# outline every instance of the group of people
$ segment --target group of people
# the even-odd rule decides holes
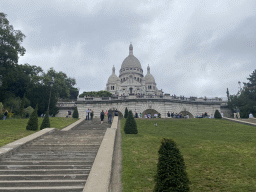
[[[188,113],[187,115],[184,115],[181,113],[178,114],[178,113],[171,112],[171,114],[168,110],[167,117],[170,118],[189,118],[189,117]]]
[[[93,120],[93,114],[94,114],[93,110],[92,110],[88,108],[86,111],[86,120]]]
[[[112,123],[112,119],[113,115],[116,116],[118,116],[118,110],[117,109],[115,110],[111,111],[113,110],[106,111],[108,110],[106,110],[105,114],[103,109],[102,112],[100,114],[101,124],[103,124],[104,118],[106,115],[108,118],[108,123],[111,124]]]

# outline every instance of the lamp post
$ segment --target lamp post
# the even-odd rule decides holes
[[[2,75],[0,75],[0,88],[2,85]]]
[[[51,96],[51,92],[54,82],[54,77],[52,77],[52,81],[49,82],[50,86],[51,86],[49,100],[48,107],[48,111],[49,113],[50,100]]]

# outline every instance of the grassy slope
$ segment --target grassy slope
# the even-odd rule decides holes
[[[152,191],[154,186],[154,176],[156,172],[156,165],[158,161],[158,151],[161,139],[165,137],[174,139],[183,155],[187,168],[187,172],[191,183],[190,187],[192,191],[212,191],[216,192],[221,191],[256,191],[256,140],[255,136],[256,132],[256,127],[239,124],[224,120],[206,119],[172,120],[174,119],[145,120],[139,119],[137,122],[139,134],[135,135],[125,135],[123,131],[124,121],[122,119],[122,140],[123,168],[122,179],[124,192],[137,191]],[[153,126],[156,121],[158,123],[158,127]]]
[[[36,132],[32,131],[27,131],[26,128],[28,120],[29,119],[8,119],[4,121],[2,119],[0,122],[0,147],[14,141],[26,136],[27,136]],[[70,118],[52,117],[54,118],[50,118],[50,121],[51,127],[59,129],[63,128],[69,125],[77,120],[77,119]],[[38,118],[39,128],[40,131],[40,126],[42,122],[43,118]]]

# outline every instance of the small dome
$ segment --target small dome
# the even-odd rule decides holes
[[[155,83],[155,78],[154,80],[153,74],[152,76],[149,72],[145,77],[145,83]]]
[[[119,79],[115,74],[112,74],[108,79],[108,83],[117,83]]]

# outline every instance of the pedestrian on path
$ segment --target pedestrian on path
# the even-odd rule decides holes
[[[108,113],[108,123],[110,123],[111,125],[112,119],[112,111],[109,110]]]
[[[91,120],[93,120],[93,110],[90,109],[91,113],[90,112]]]
[[[3,117],[3,120],[5,120],[7,116],[8,112],[7,110],[6,110]]]
[[[101,124],[103,124],[104,117],[105,113],[104,115],[104,110],[102,110],[102,112],[100,114]]]

